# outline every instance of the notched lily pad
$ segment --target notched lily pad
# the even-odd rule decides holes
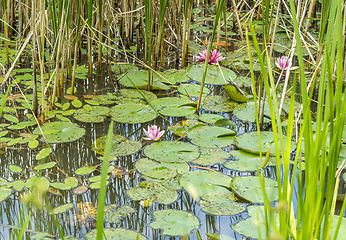
[[[183,174],[189,171],[189,165],[186,163],[170,163],[164,162],[160,163],[149,159],[147,158],[142,158],[137,161],[135,165],[136,170],[146,176],[148,176],[155,179],[164,180],[169,179],[174,177],[178,174]]]
[[[178,88],[178,90],[181,94],[186,95],[192,97],[199,97],[200,91],[200,86],[195,84],[181,84]],[[206,95],[210,94],[211,90],[206,87],[204,87],[202,96],[206,96]]]
[[[187,119],[180,122],[175,125],[170,126],[168,129],[173,133],[179,136],[185,136],[189,131],[191,129],[196,126],[200,125],[204,125],[205,124],[201,122],[196,120],[191,119]]]
[[[189,162],[199,157],[200,154],[197,147],[191,144],[185,142],[175,141],[164,141],[160,142],[156,142],[148,146],[144,150],[144,154],[148,157],[161,162],[174,163],[185,162]]]
[[[239,104],[235,102],[222,96],[215,95],[213,96],[207,96],[203,99],[201,107],[206,110],[218,112],[230,112]]]
[[[224,165],[224,167],[234,170],[239,171],[256,171],[261,168],[261,164],[264,163],[266,155],[262,155],[262,163],[259,155],[253,154],[239,150],[236,150],[229,153],[237,160],[232,161],[234,160],[227,161]],[[275,157],[270,157],[268,161],[268,163],[265,167],[269,165],[270,166],[274,166],[276,165],[276,161]]]
[[[103,122],[106,117],[110,115],[109,114],[110,109],[106,107],[98,106],[92,106],[90,110],[90,108],[86,109],[85,108],[77,109],[74,113],[74,115],[73,115],[76,120],[83,122],[91,122],[98,123]]]
[[[159,210],[152,213],[155,219],[149,226],[156,229],[163,229],[163,235],[176,236],[183,236],[188,234],[194,229],[199,227],[199,222],[198,218],[190,213],[184,211],[171,209],[164,210]]]
[[[241,205],[236,202],[237,199],[232,192],[211,192],[202,196],[200,201],[199,203],[203,211],[204,211],[211,214],[218,215],[233,215],[238,214],[244,211],[245,207]]]
[[[194,114],[196,110],[195,105],[196,107],[196,103],[193,101],[185,98],[173,97],[166,97],[164,98],[159,98],[152,101],[151,102],[151,103],[156,110],[160,113],[167,116],[185,116]]]
[[[191,138],[191,142],[199,146],[205,147],[208,148],[220,148],[229,146],[233,144],[234,140],[234,135],[237,133],[232,130],[224,128],[211,126],[200,126],[202,127],[197,127],[193,129],[189,132],[187,136]]]
[[[46,139],[48,143],[58,143],[69,142],[74,141],[82,137],[85,133],[85,129],[79,127],[77,124],[68,122],[50,122],[42,125],[42,129],[44,136],[45,134],[45,138],[41,138],[41,141],[46,141],[44,140]],[[40,134],[41,136],[41,132],[39,128],[36,128],[33,132],[33,134]]]
[[[140,142],[136,141],[128,140],[124,137],[120,135],[113,135],[112,139],[111,156],[112,157],[129,155],[135,153],[141,149],[142,145]],[[93,143],[92,148],[96,153],[101,154],[103,155],[104,153],[106,142],[106,136],[103,136],[99,138]]]
[[[125,76],[125,74],[121,76],[119,82],[120,84],[126,86],[124,87],[134,88],[134,84],[140,89],[147,89],[149,76],[149,71],[144,70],[140,70],[138,71],[134,71],[128,72]],[[151,90],[166,90],[170,89],[170,86],[166,85],[167,84],[162,83],[158,75],[152,72],[151,74],[152,78],[151,86]]]
[[[211,192],[221,191],[222,192],[230,192],[229,187],[230,189],[230,185],[232,178],[223,174],[217,172],[207,171],[199,171],[191,171],[185,174],[180,177],[179,182],[184,189],[191,194],[193,198],[197,198]]]
[[[127,194],[131,199],[135,201],[148,200],[162,204],[170,204],[174,202],[178,197],[177,191],[169,189],[165,187],[161,184],[157,182],[156,183],[152,182],[141,182],[137,188],[132,188],[128,190],[127,189]]]
[[[236,195],[248,201],[255,203],[262,203],[264,202],[262,189],[260,183],[259,177],[257,176],[240,176],[238,177],[234,177],[232,181],[231,186],[232,190],[236,193]],[[278,199],[278,185],[277,181],[274,180],[269,178],[264,178],[265,189],[268,199],[270,202],[274,201]]]
[[[153,109],[149,106],[140,104],[120,104],[122,105],[117,105],[111,108],[110,113],[110,115],[114,121],[124,123],[134,124],[138,123],[142,123],[150,121],[156,118],[158,116],[157,115]]]
[[[232,70],[222,67],[220,67],[216,65],[209,65],[207,70],[207,74],[205,80],[205,84],[221,85],[229,83],[228,82],[229,76],[233,79],[237,77],[237,76]],[[187,76],[189,77],[196,81],[201,82],[203,76],[204,68],[204,64],[191,64],[186,68]]]

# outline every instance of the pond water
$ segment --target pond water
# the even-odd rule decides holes
[[[148,125],[156,125],[166,132],[159,141],[173,141],[181,138],[168,130],[168,128],[186,118],[182,117],[166,117],[166,120],[158,117],[153,120],[142,124],[135,124],[115,123],[113,133],[142,143],[143,147],[134,154],[118,157],[110,165],[119,166],[127,174],[121,175],[112,175],[107,188],[106,205],[113,204],[120,206],[131,206],[135,211],[130,216],[124,217],[119,224],[106,223],[105,227],[120,227],[137,231],[150,239],[179,239],[179,237],[165,237],[161,235],[161,231],[148,226],[153,220],[153,211],[167,209],[183,210],[197,216],[200,222],[198,229],[202,239],[206,239],[205,233],[220,233],[238,239],[242,239],[241,235],[232,230],[231,225],[248,217],[246,212],[230,216],[218,216],[205,213],[200,207],[197,200],[193,199],[191,195],[182,189],[178,190],[178,197],[176,201],[166,205],[155,203],[147,207],[143,206],[137,201],[131,200],[126,193],[128,189],[136,187],[144,180],[143,176],[135,170],[135,162],[144,157],[143,150],[149,142],[143,139],[144,135],[143,128],[147,129]],[[73,203],[74,207],[65,212],[55,215],[65,235],[69,235],[82,240],[85,234],[95,227],[96,222],[92,216],[86,217],[81,220],[78,216],[79,212],[77,203],[90,204],[97,203],[98,189],[90,189],[81,194],[75,194],[71,190],[61,190],[59,195],[48,193],[43,207],[32,207],[18,200],[24,196],[24,191],[16,192],[0,203],[1,212],[0,239],[14,239],[19,230],[12,226],[22,227],[29,213],[31,214],[30,222],[26,229],[25,239],[29,239],[35,234],[42,232],[48,233],[51,237],[58,234],[56,224],[48,208],[48,201],[52,208],[69,203]],[[99,155],[92,148],[93,142],[98,138],[107,134],[110,118],[101,123],[84,123],[76,120],[72,117],[68,117],[72,122],[76,123],[85,130],[85,135],[77,140],[69,143],[60,143],[50,145],[53,151],[45,161],[57,162],[57,166],[48,170],[43,170],[42,175],[51,181],[63,182],[67,176],[77,178],[80,185],[90,186],[89,177],[100,175],[99,170],[84,176],[73,173],[78,169],[85,166],[99,166],[102,162]],[[41,148],[29,149],[26,144],[17,144],[12,147],[4,148],[0,157],[0,167],[1,177],[9,181],[26,180],[35,175],[33,168],[42,162],[35,158]],[[84,95],[100,95],[114,92],[119,90],[118,85],[111,82],[107,73],[100,76],[95,75],[85,80],[78,80],[76,96],[82,100]],[[234,120],[235,124],[232,128],[239,134],[256,129],[253,124],[240,121],[230,113],[218,113],[227,119]],[[221,164],[215,164],[206,167],[225,174],[230,177],[246,175],[256,176],[256,172],[246,172],[234,171],[226,168]],[[275,167],[267,167],[264,175],[275,179]],[[208,85],[215,95],[224,94],[221,87]],[[8,167],[13,164],[24,170],[20,173],[12,172]],[[195,230],[193,229],[188,239],[197,239]],[[199,170],[200,165],[190,164],[191,170]],[[215,113],[201,109],[198,114]],[[19,131],[13,131],[11,137],[18,137]],[[19,132],[29,132],[36,127],[31,127]],[[235,147],[231,146],[223,149],[228,152]],[[185,137],[179,141],[189,142],[189,138]],[[178,92],[173,92],[168,96],[178,96]],[[69,100],[62,98],[61,103],[69,102]],[[224,161],[230,161],[230,154]],[[241,201],[242,205],[246,206],[249,204]],[[9,122],[2,119],[3,124]],[[24,115],[19,118],[25,120]],[[57,121],[53,119],[48,121]]]

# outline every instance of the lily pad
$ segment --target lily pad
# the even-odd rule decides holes
[[[11,183],[11,184],[15,190],[15,191],[19,192],[22,191],[25,186],[25,184],[23,180],[18,180]]]
[[[71,186],[64,183],[58,182],[53,182],[49,184],[51,185],[49,186],[51,186],[57,189],[62,190],[67,190],[71,189]]]
[[[143,235],[132,230],[120,228],[104,228],[104,233],[105,237],[109,240],[135,240],[133,239],[140,240],[146,240],[147,238],[143,236]],[[88,240],[93,240],[97,239],[97,232],[96,228],[85,235],[85,238]]]
[[[248,201],[255,203],[263,203],[264,201],[262,189],[260,183],[259,177],[257,176],[240,176],[238,177],[234,177],[232,181],[231,186],[232,190],[236,193],[236,195]],[[274,180],[269,178],[264,178],[265,189],[268,199],[270,202],[274,201],[278,199],[278,185],[277,181]]]
[[[167,70],[164,72],[162,74],[165,79],[163,80],[162,81],[166,83],[173,84],[175,84],[179,82],[185,82],[191,79],[186,75],[186,70],[184,69],[177,70],[173,69],[169,69],[171,70]]]
[[[12,191],[10,188],[2,187],[0,187],[0,202],[4,200],[11,195]]]
[[[243,103],[248,101],[248,98],[240,93],[237,88],[232,85],[224,85],[223,87],[225,91],[230,98],[230,99],[234,101]]]
[[[186,163],[170,163],[164,162],[160,163],[149,159],[147,158],[142,158],[137,161],[135,165],[136,170],[146,176],[156,179],[166,180],[174,177],[178,174],[183,174],[189,171],[189,165]]]
[[[260,150],[259,146],[258,133],[256,132],[248,132],[250,133],[245,133],[241,135],[236,136],[234,140],[235,145],[240,149],[246,152],[252,153],[255,154],[259,154]],[[263,131],[260,132],[261,146],[261,150],[264,155],[267,151],[268,144],[270,148],[270,152],[271,156],[276,154],[275,149],[274,137],[273,132]],[[291,151],[292,151],[296,148],[296,144],[295,143],[291,141]],[[283,136],[283,140],[285,144],[286,142],[286,136]],[[281,150],[280,153],[281,155]]]
[[[95,172],[96,166],[89,166],[87,167],[82,167],[76,170],[75,173],[79,175],[84,175],[92,173],[94,170]]]
[[[14,165],[10,165],[9,168],[12,172],[17,173],[19,173],[23,171],[22,168],[21,168],[18,166]]]
[[[43,159],[49,155],[52,151],[53,150],[49,147],[41,149],[39,153],[36,155],[36,159],[38,160]]]
[[[85,133],[85,129],[79,127],[77,124],[68,122],[50,122],[42,125],[42,129],[44,136],[45,134],[45,138],[41,138],[41,141],[46,141],[44,140],[46,139],[48,143],[58,143],[69,142],[74,141],[82,137]],[[41,132],[39,128],[36,128],[33,132],[33,134],[40,134],[41,136]]]
[[[203,99],[201,107],[206,110],[217,112],[230,112],[239,104],[235,102],[222,96],[215,95],[213,96],[207,96]]]
[[[266,234],[266,222],[264,216],[265,216],[264,207],[264,206],[247,206],[248,214],[250,217],[244,220],[240,221],[232,226],[233,230],[247,237],[257,239],[261,236],[262,239],[267,239],[265,238]],[[279,218],[278,214],[274,211],[274,217],[275,221],[279,224]],[[271,232],[270,228],[269,227],[269,236]]]
[[[110,109],[106,107],[98,106],[92,106],[91,109],[84,109],[86,108],[77,109],[74,113],[74,115],[73,115],[76,120],[83,122],[91,122],[98,123],[103,122],[107,115],[108,117]]]
[[[182,94],[187,95],[191,97],[199,97],[200,91],[200,86],[195,84],[183,84],[178,87],[178,91]],[[202,96],[204,96],[210,94],[211,90],[205,87],[204,86]]]
[[[199,171],[191,171],[181,176],[179,180],[180,183],[183,188],[192,195],[193,198],[197,198],[211,192],[221,191],[222,192],[230,192],[229,188],[232,180],[232,178],[223,174],[217,172],[209,171]]]
[[[192,163],[205,166],[208,166],[219,163],[220,164],[224,162],[226,161],[224,160],[230,156],[229,153],[223,151],[223,150],[219,148],[215,149],[203,148],[202,147],[200,157],[192,161]]]
[[[39,170],[48,169],[53,167],[58,163],[54,162],[50,162],[48,163],[40,164],[34,167],[34,170]]]
[[[138,70],[138,67],[134,64],[119,62],[120,63],[112,64],[111,68],[113,73],[117,74],[125,72],[134,71]]]
[[[120,135],[113,135],[112,139],[111,156],[111,157],[118,156],[124,156],[129,155],[135,153],[141,149],[142,145],[139,141],[128,140],[124,137]],[[93,143],[92,148],[96,153],[101,154],[103,155],[104,153],[106,142],[106,136],[103,136],[99,138]]]
[[[190,115],[194,114],[196,110],[195,105],[196,107],[196,103],[194,101],[184,98],[170,97],[167,97],[163,98],[159,98],[155,100],[151,101],[151,103],[156,110],[160,113],[167,116],[183,116]]]
[[[179,136],[185,136],[189,131],[191,129],[196,126],[201,125],[205,125],[201,122],[196,120],[190,119],[186,119],[188,120],[184,120],[175,125],[170,126],[168,129],[173,133]]]
[[[202,126],[193,129],[188,133],[188,137],[191,138],[191,142],[199,146],[205,147],[208,148],[220,148],[229,146],[233,144],[234,140],[234,136],[236,133],[232,130],[224,128],[211,126]]]
[[[65,204],[57,207],[52,210],[51,214],[57,214],[65,212],[73,207],[73,204],[69,203],[67,204]]]
[[[124,123],[134,124],[138,123],[142,123],[150,121],[156,118],[158,116],[157,115],[153,109],[149,106],[140,104],[120,104],[122,105],[118,105],[111,108],[110,113],[111,116],[114,121]]]
[[[239,150],[231,151],[231,155],[237,159],[236,161],[227,161],[224,165],[224,167],[234,170],[239,171],[256,171],[261,168],[261,160],[259,155],[253,154]],[[276,158],[274,157],[270,157],[267,165],[274,166],[276,165]],[[266,156],[262,154],[262,161],[264,162]]]
[[[203,121],[204,122],[212,124],[218,120],[220,119],[224,119],[224,117],[220,115],[216,114],[203,114],[199,116],[199,120]]]
[[[149,71],[144,70],[141,70],[137,71],[133,71],[129,72],[125,75],[122,75],[120,80],[119,81],[120,84],[126,87],[133,88],[134,88],[133,84],[134,84],[140,89],[147,89],[149,76]],[[151,86],[151,90],[167,90],[171,87],[161,82],[160,78],[156,74],[152,72],[151,74],[152,78]]]
[[[153,93],[142,89],[140,94],[137,89],[122,89],[117,92],[117,98],[116,102],[117,104],[136,103],[145,103],[144,101],[145,99],[149,101],[151,101],[157,98],[157,96]],[[144,97],[142,95],[143,93]]]
[[[164,141],[160,142],[156,142],[148,146],[144,149],[144,153],[147,157],[151,158],[160,162],[173,163],[190,162],[199,157],[200,154],[197,147],[191,144],[185,142],[175,141]]]
[[[128,206],[125,206],[119,207],[115,204],[113,204],[105,206],[104,211],[104,221],[108,222],[109,223],[119,223],[122,218],[127,216],[135,212],[135,211],[132,207]]]
[[[103,95],[97,95],[92,98],[92,101],[95,101],[99,103],[100,104],[106,105],[110,104],[114,104],[116,101],[117,96],[116,98],[116,96],[110,93],[109,94]]]
[[[160,183],[148,182],[141,182],[137,188],[132,188],[128,190],[127,189],[127,194],[131,199],[135,201],[148,200],[162,204],[170,204],[174,202],[178,197],[177,191],[169,189],[165,187],[161,184]]]
[[[176,191],[181,189],[182,188],[180,184],[179,183],[178,178],[176,177],[169,179],[164,180],[160,180],[148,177],[149,176],[144,176],[144,177],[147,182],[160,183],[160,184],[168,189]]]
[[[64,181],[66,185],[68,185],[72,188],[77,187],[78,185],[78,180],[74,177],[66,177]]]
[[[214,65],[209,65],[207,70],[207,74],[205,80],[205,84],[221,85],[229,83],[228,82],[230,77],[233,79],[237,77],[237,76],[232,70]],[[204,64],[192,64],[187,67],[186,72],[187,72],[187,76],[198,82],[201,82],[203,76],[204,68]]]
[[[199,222],[198,218],[190,213],[184,211],[171,209],[164,210],[159,210],[152,213],[155,219],[149,226],[156,229],[163,229],[163,235],[176,236],[183,236],[188,234],[194,229],[199,227]]]
[[[209,192],[201,197],[201,199],[199,203],[203,211],[204,211],[211,214],[218,215],[233,215],[238,214],[244,211],[245,207],[244,206],[237,203],[236,200],[237,200],[233,193],[229,192]]]

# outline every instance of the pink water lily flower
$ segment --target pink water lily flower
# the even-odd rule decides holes
[[[220,61],[224,60],[225,58],[221,56],[223,54],[216,49],[212,51],[211,52],[208,62],[210,64],[215,64]],[[199,52],[199,56],[197,56],[198,59],[203,62],[206,60],[207,56],[207,50],[203,50],[200,54]]]
[[[278,58],[276,62],[276,66],[279,68],[283,70],[287,70],[290,66],[291,68],[291,61],[288,56],[283,56],[279,58]]]
[[[151,125],[153,126],[148,126],[148,131],[147,131],[144,129],[143,129],[147,137],[148,138],[142,138],[146,140],[151,140],[158,141],[162,135],[163,135],[165,131],[161,131],[160,133],[160,128],[159,128],[155,125]]]

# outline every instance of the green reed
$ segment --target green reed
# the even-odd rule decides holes
[[[269,201],[265,201],[266,217],[266,226],[270,226],[276,236],[280,239],[336,239],[337,229],[332,235],[332,228],[336,198],[340,174],[337,170],[337,166],[346,111],[346,92],[343,92],[343,62],[344,46],[342,25],[344,16],[342,10],[343,0],[333,1],[321,20],[328,19],[326,27],[325,38],[320,46],[323,53],[323,59],[319,71],[319,78],[314,78],[312,86],[319,80],[316,122],[316,132],[312,131],[311,105],[314,87],[307,88],[308,84],[305,75],[305,67],[295,5],[293,0],[290,0],[291,20],[294,27],[295,39],[297,43],[296,48],[299,65],[299,92],[302,103],[302,114],[303,124],[299,126],[299,138],[295,158],[293,171],[290,175],[289,167],[290,163],[290,143],[294,124],[300,119],[295,119],[294,101],[295,97],[295,91],[290,92],[291,101],[288,118],[287,142],[284,142],[273,74],[271,68],[269,55],[266,48],[262,54],[256,39],[256,35],[251,24],[251,32],[261,67],[262,77],[271,111],[272,128],[274,135],[276,149],[279,203],[277,207],[279,215],[279,225],[277,226],[274,219],[274,211]],[[305,159],[305,180],[303,180],[302,171],[297,169],[296,165],[301,169],[301,158],[303,152]],[[298,190],[297,205],[293,206],[292,199],[296,183]],[[346,205],[346,201],[344,201],[341,212],[343,213]],[[339,217],[337,228],[342,221]],[[298,75],[294,75],[294,85]],[[297,175],[298,184],[293,176]],[[325,140],[330,137],[330,144]],[[270,237],[267,231],[266,240]],[[265,57],[267,61],[267,66],[264,62]],[[280,158],[279,148],[283,159]],[[324,26],[321,23],[321,32],[322,30]],[[326,188],[326,200],[324,198]]]

